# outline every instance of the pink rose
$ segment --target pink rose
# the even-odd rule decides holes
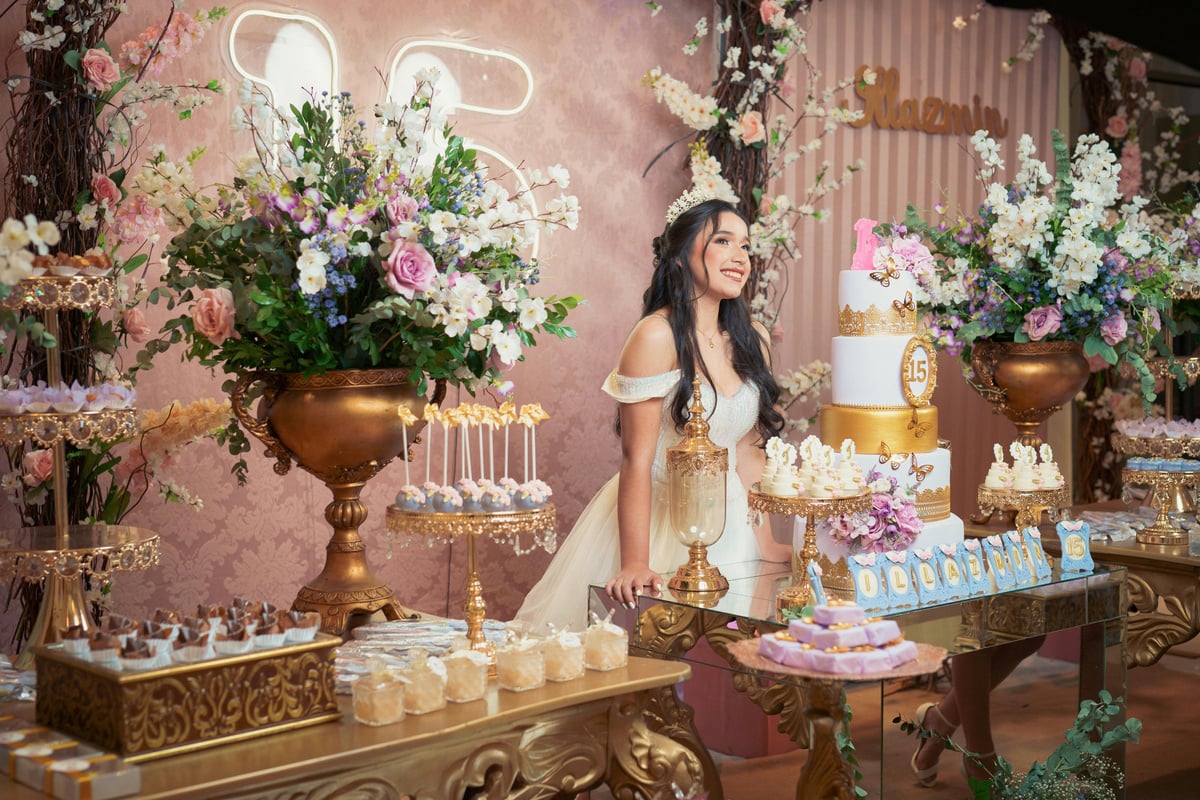
[[[1122,114],[1110,116],[1105,131],[1106,135],[1114,139],[1123,139],[1129,134],[1129,127],[1127,118]]]
[[[153,333],[143,311],[138,308],[132,308],[124,311],[122,318],[122,324],[125,331],[134,342],[143,343],[149,340]]]
[[[1086,357],[1090,372],[1093,373],[1103,370],[1111,366],[1105,358],[1099,354]]]
[[[222,287],[214,289],[205,289],[192,309],[192,317],[195,330],[216,345],[221,345],[228,337],[238,338],[235,328],[235,308],[232,292],[227,288]]]
[[[95,92],[105,92],[120,79],[120,73],[117,65],[108,52],[102,49],[91,48],[87,50],[80,61],[80,66],[84,77]]]
[[[1130,60],[1128,67],[1128,74],[1131,79],[1142,83],[1146,82],[1147,76],[1147,67],[1146,62],[1141,58],[1135,57]]]
[[[1058,331],[1061,327],[1062,317],[1061,310],[1056,306],[1042,306],[1034,309],[1026,314],[1021,330],[1026,333],[1030,341],[1038,341]]]
[[[743,143],[747,145],[766,140],[766,132],[760,111],[751,111],[742,115],[738,121],[741,131],[741,139]]]
[[[1119,311],[1102,322],[1100,326],[1100,331],[1102,339],[1108,344],[1114,346],[1126,338],[1128,330],[1127,322],[1123,313]]]
[[[415,199],[405,194],[399,194],[388,199],[386,205],[386,211],[389,221],[394,225],[400,222],[415,219],[419,206]]]
[[[23,480],[29,486],[37,486],[50,480],[53,475],[53,451],[46,449],[39,449],[25,453],[22,460],[22,466],[24,473]]]
[[[418,242],[403,240],[395,243],[386,261],[386,282],[393,291],[411,300],[415,291],[426,291],[432,286],[436,271],[434,260],[427,250]]]
[[[773,0],[762,0],[760,7],[760,11],[761,19],[764,24],[770,25],[772,20],[776,14],[780,13],[781,9]]]
[[[94,172],[91,181],[91,188],[94,200],[98,203],[106,202],[110,207],[115,206],[120,202],[121,196],[120,189],[113,180],[103,173]]]
[[[1124,199],[1130,200],[1139,192],[1142,182],[1142,161],[1139,144],[1127,139],[1122,148],[1120,159],[1121,170],[1118,179],[1118,189]]]

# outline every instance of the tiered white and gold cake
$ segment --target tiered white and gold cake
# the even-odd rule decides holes
[[[936,384],[937,356],[930,340],[922,336],[915,298],[917,287],[913,274],[895,265],[890,259],[869,260],[856,255],[855,266],[864,263],[875,268],[844,270],[839,277],[839,334],[832,341],[832,404],[821,407],[820,436],[823,443],[839,448],[846,438],[855,442],[856,460],[868,477],[873,470],[907,485],[916,497],[917,509],[926,526],[911,547],[927,548],[963,540],[963,522],[950,511],[950,450],[938,437],[938,411],[930,402]]]

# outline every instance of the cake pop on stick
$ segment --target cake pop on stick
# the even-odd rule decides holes
[[[514,403],[510,401],[505,401],[500,407],[499,412],[500,416],[500,420],[504,426],[505,435],[504,440],[504,475],[510,475],[509,466],[509,428],[516,420],[516,408]]]
[[[534,423],[531,405],[526,405],[521,407],[517,420],[523,427],[523,456],[524,460],[523,471],[523,482],[527,483],[529,480],[529,446],[530,432]]]
[[[540,403],[534,403],[527,406],[523,410],[527,409],[532,423],[530,432],[532,443],[532,480],[537,481],[537,462],[536,433],[537,425],[544,420],[549,419],[549,415],[545,412]]]
[[[433,425],[440,420],[440,413],[438,404],[434,403],[430,403],[425,406],[423,413],[423,418],[430,430],[430,442],[426,451],[432,450],[433,445],[432,441],[433,435]],[[430,470],[431,460],[427,451],[426,463],[426,483],[430,482]]]
[[[402,454],[405,466],[405,481],[406,485],[411,485],[410,472],[410,456],[407,435],[407,427],[416,423],[417,419],[410,409],[405,405],[399,405],[397,412],[402,424],[402,437],[403,449]]]

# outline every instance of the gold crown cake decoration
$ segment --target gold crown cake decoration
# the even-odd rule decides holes
[[[919,331],[916,316],[909,317],[902,311],[896,308],[886,308],[882,310],[873,304],[861,311],[852,309],[848,304],[839,312],[839,334],[845,336],[868,336],[886,334],[898,335],[903,334],[915,334]]]
[[[701,189],[687,190],[669,206],[665,216],[667,225],[671,225],[681,215],[692,208],[710,200],[719,199],[717,194],[709,190]]]

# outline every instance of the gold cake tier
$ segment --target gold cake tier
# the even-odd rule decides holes
[[[855,310],[846,304],[839,313],[839,333],[843,336],[859,336],[916,334],[918,330],[918,321],[915,309],[894,300],[893,307],[886,307],[881,310],[872,304],[866,310]]]
[[[823,405],[820,414],[820,438],[824,444],[837,448],[846,439],[851,439],[859,453],[883,453],[882,442],[892,454],[932,452],[938,448],[937,410],[935,406],[862,408],[834,405]]]

